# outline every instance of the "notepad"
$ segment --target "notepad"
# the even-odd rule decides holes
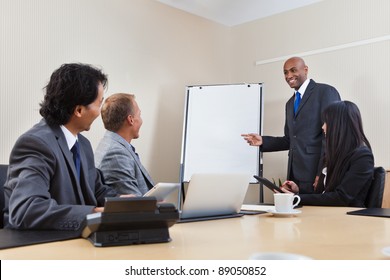
[[[273,205],[265,205],[267,204],[259,205],[247,204],[243,204],[241,208],[241,211],[251,211],[255,212],[259,211],[263,211],[265,212],[271,210],[275,210],[275,206]]]

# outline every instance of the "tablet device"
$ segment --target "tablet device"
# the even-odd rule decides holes
[[[144,197],[156,197],[157,201],[162,201],[166,199],[168,195],[170,195],[173,191],[178,190],[179,190],[180,186],[180,184],[178,183],[158,183],[151,189],[146,193],[145,192]]]
[[[272,191],[276,190],[277,191],[281,193],[284,193],[280,188],[273,183],[267,179],[256,175],[254,175],[254,178],[258,180],[258,181],[264,185]]]

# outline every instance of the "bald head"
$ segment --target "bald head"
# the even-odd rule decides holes
[[[305,64],[304,60],[300,57],[292,57],[287,60],[286,61],[284,65],[293,63],[294,64],[305,65]]]

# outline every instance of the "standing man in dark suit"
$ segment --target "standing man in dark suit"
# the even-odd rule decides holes
[[[307,78],[308,68],[303,59],[299,57],[292,57],[285,62],[284,67],[284,73],[285,79],[289,86],[294,89],[294,94],[287,102],[285,108],[285,119],[284,136],[279,137],[267,136],[260,136],[256,134],[243,134],[244,139],[252,146],[260,146],[261,152],[271,152],[276,151],[289,150],[287,179],[298,183],[301,193],[312,193],[317,184],[318,179],[324,164],[322,159],[324,154],[325,144],[322,129],[322,125],[321,114],[328,105],[341,99],[337,90],[330,85],[317,83],[313,80]]]
[[[16,142],[10,154],[8,182],[4,186],[6,203],[4,223],[7,227],[19,229],[43,229],[66,230],[78,230],[87,214],[103,211],[105,197],[118,195],[115,191],[103,184],[94,164],[94,157],[90,143],[80,132],[89,130],[92,123],[100,114],[104,91],[107,81],[106,75],[99,70],[89,65],[81,64],[64,64],[51,75],[40,110],[43,119],[20,137]]]

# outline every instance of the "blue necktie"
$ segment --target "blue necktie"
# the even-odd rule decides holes
[[[74,145],[71,149],[71,151],[73,154],[73,158],[77,173],[79,181],[80,179],[80,153],[79,144],[77,140],[76,141]]]
[[[296,95],[296,96],[294,104],[294,115],[296,115],[301,99],[301,95],[297,90]]]

